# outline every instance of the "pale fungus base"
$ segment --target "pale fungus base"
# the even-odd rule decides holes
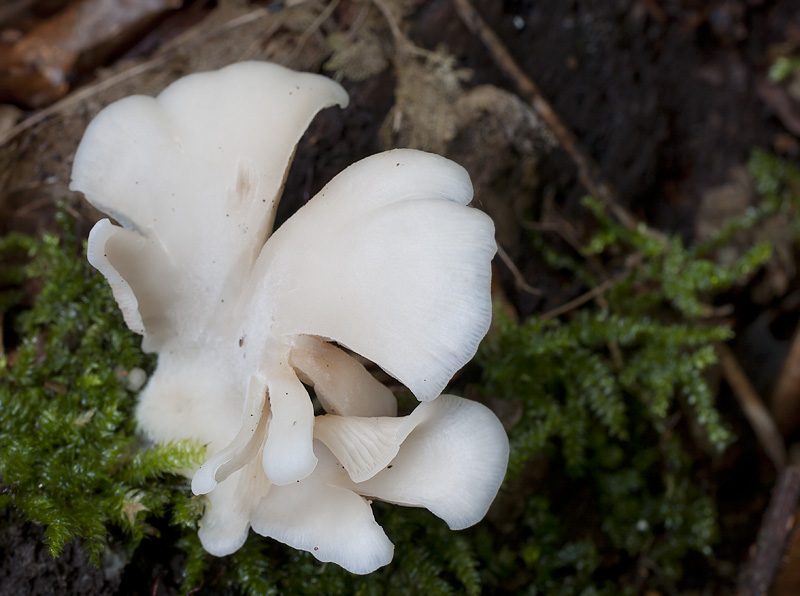
[[[275,210],[295,145],[315,113],[324,107],[348,104],[345,90],[328,78],[252,61],[185,77],[154,98],[134,96],[110,105],[90,124],[75,157],[72,187],[122,225],[98,221],[89,238],[89,261],[107,277],[129,327],[144,336],[143,349],[159,354],[158,367],[142,392],[137,415],[143,433],[157,442],[188,438],[207,444],[209,459],[193,474],[192,491],[209,496],[199,533],[205,549],[218,556],[235,552],[245,541],[249,528],[357,573],[367,573],[391,561],[394,547],[374,519],[366,497],[429,509],[457,530],[483,518],[504,477],[508,456],[508,440],[498,419],[483,405],[441,393],[454,373],[474,355],[491,322],[490,263],[495,251],[493,223],[483,212],[467,207],[473,190],[465,169],[437,155],[399,149],[370,157],[347,168],[272,235]],[[395,396],[334,341],[369,359],[407,386],[422,403],[411,415],[397,418]],[[312,386],[327,414],[316,417],[304,383]]]

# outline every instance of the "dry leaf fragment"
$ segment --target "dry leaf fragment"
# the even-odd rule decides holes
[[[128,494],[121,508],[121,515],[126,518],[131,525],[135,522],[136,515],[140,512],[149,510],[140,500],[141,494],[135,491]]]
[[[89,410],[76,417],[72,424],[74,424],[81,427],[86,425],[87,423],[91,421],[97,409],[93,408]]]
[[[69,87],[68,79],[80,61],[83,67],[102,63],[108,56],[123,47],[139,34],[159,16],[168,10],[180,7],[180,0],[80,0],[70,4],[63,10],[39,25],[11,46],[0,47],[0,101],[11,101],[29,108],[43,107],[65,95]]]
[[[397,81],[395,105],[387,116],[382,128],[383,145],[387,147],[403,146],[428,151],[443,153],[447,144],[458,131],[458,122],[452,106],[464,93],[463,84],[471,78],[471,70],[458,68],[455,57],[438,50],[418,58],[406,55],[395,61]]]

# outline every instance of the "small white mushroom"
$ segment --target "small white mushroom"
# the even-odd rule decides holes
[[[508,456],[508,440],[497,418],[481,405],[451,396],[439,396],[452,375],[473,356],[490,323],[490,263],[495,251],[492,222],[484,213],[466,206],[472,198],[472,185],[464,168],[436,155],[399,149],[367,158],[346,169],[271,236],[275,210],[296,143],[315,113],[326,106],[347,104],[347,95],[337,83],[317,75],[297,73],[273,64],[249,62],[182,78],[155,98],[135,96],[108,106],[89,126],[75,157],[72,186],[121,225],[102,219],[89,234],[89,261],[107,277],[129,327],[144,336],[143,349],[158,353],[158,365],[141,394],[137,415],[141,430],[155,442],[191,438],[208,446],[209,459],[193,474],[193,492],[209,496],[199,532],[202,543],[214,555],[230,554],[242,545],[250,528],[363,574],[391,560],[393,545],[375,522],[365,496],[430,509],[456,529],[475,523],[484,515],[502,481]],[[335,342],[365,357],[402,382],[423,402],[409,417],[397,418],[395,396]],[[312,386],[327,415],[316,417],[306,385]]]
[[[252,527],[257,532],[310,552],[321,561],[333,561],[354,573],[368,573],[392,560],[393,546],[375,521],[364,496],[403,505],[426,507],[456,530],[471,526],[483,518],[504,477],[508,455],[508,442],[501,424],[491,411],[478,403],[450,395],[443,395],[431,402],[421,403],[411,415],[401,418],[364,418],[329,416],[318,417],[315,432],[319,462],[313,474],[301,482],[285,486],[274,486],[262,500],[252,517]],[[365,461],[375,464],[369,474],[359,475]],[[373,457],[388,450],[395,454],[379,461]]]

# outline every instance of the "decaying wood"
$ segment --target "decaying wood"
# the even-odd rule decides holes
[[[787,596],[798,592],[776,591],[788,587],[787,580],[783,569],[792,566],[797,567],[797,560],[786,557],[797,535],[795,531],[800,495],[800,466],[790,466],[782,472],[775,485],[770,503],[764,516],[755,547],[755,552],[741,574],[738,583],[738,596],[763,596],[771,592],[775,596]]]

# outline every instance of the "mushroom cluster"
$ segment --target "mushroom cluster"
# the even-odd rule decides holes
[[[496,250],[490,217],[468,206],[473,190],[465,169],[439,156],[412,150],[394,150],[369,157],[344,170],[273,234],[275,211],[297,141],[321,108],[348,103],[346,91],[331,79],[261,62],[245,62],[179,79],[156,97],[131,96],[106,107],[90,124],[75,155],[71,187],[120,225],[101,219],[90,232],[87,258],[108,280],[128,326],[143,336],[142,349],[158,354],[158,366],[140,395],[136,418],[144,435],[157,442],[191,438],[207,446],[208,460],[192,474],[192,491],[209,499],[198,530],[203,546],[214,555],[231,554],[243,544],[250,529],[358,573],[368,573],[392,560],[393,545],[375,521],[367,498],[427,508],[458,530],[483,518],[504,477],[508,456],[508,439],[498,419],[485,406],[456,396],[440,395],[454,373],[473,356],[490,323],[490,262]],[[396,397],[346,350],[369,359],[410,389],[421,402],[410,415],[397,417]],[[317,415],[307,387],[311,386],[324,414]]]

